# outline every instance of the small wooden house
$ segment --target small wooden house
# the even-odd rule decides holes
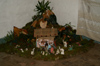
[[[38,29],[34,29],[34,38],[35,36],[37,40],[37,44],[38,42],[40,45],[43,40],[45,45],[45,42],[50,43],[48,44],[52,43],[50,44],[54,43],[54,39],[56,35],[57,37],[58,33],[57,28],[42,28]]]

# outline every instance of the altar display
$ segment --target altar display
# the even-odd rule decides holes
[[[82,39],[82,36],[80,35],[76,35],[76,30],[73,29],[73,25],[71,25],[71,22],[67,22],[67,24],[63,25],[64,26],[58,24],[57,22],[57,18],[53,11],[53,9],[49,6],[50,2],[49,1],[41,0],[43,1],[38,1],[38,5],[37,3],[35,11],[38,13],[32,17],[33,20],[25,25],[24,27],[20,28],[19,28],[15,26],[13,28],[13,32],[9,33],[5,38],[5,39],[7,42],[7,43],[3,45],[2,43],[1,47],[7,47],[6,49],[4,48],[3,49],[5,52],[14,54],[18,54],[19,56],[33,58],[39,60],[57,60],[67,58],[71,56],[73,56],[79,53],[83,53],[87,51],[89,48],[94,46],[94,44],[93,40],[90,40]],[[1,52],[3,50],[1,49],[0,49]]]

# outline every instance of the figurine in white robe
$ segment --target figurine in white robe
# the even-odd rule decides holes
[[[24,49],[27,51],[28,51],[28,48]]]
[[[33,48],[31,52],[31,55],[34,55],[35,48]]]
[[[43,51],[42,54],[43,55],[46,53]]]
[[[64,47],[67,47],[67,42],[63,40]]]
[[[20,49],[23,54],[24,52],[24,50],[22,49]]]
[[[40,48],[40,43],[38,39],[36,41],[36,47],[39,48]]]
[[[61,55],[64,55],[64,49],[62,48],[59,50],[61,51]]]
[[[58,55],[60,52],[58,48],[55,55]]]

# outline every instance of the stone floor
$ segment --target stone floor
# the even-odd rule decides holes
[[[47,61],[37,60],[25,58],[19,57],[15,55],[11,55],[4,53],[0,53],[0,66],[100,66],[100,44],[95,44],[95,46],[86,53],[75,56],[67,59],[54,61]]]

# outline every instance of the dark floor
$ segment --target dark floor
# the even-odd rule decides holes
[[[67,59],[54,61],[43,61],[41,60],[42,61],[38,60],[30,59],[19,57],[15,55],[11,55],[4,53],[0,53],[0,66],[100,66],[100,44],[95,44],[94,48],[91,49],[86,53],[78,55],[75,56]]]

